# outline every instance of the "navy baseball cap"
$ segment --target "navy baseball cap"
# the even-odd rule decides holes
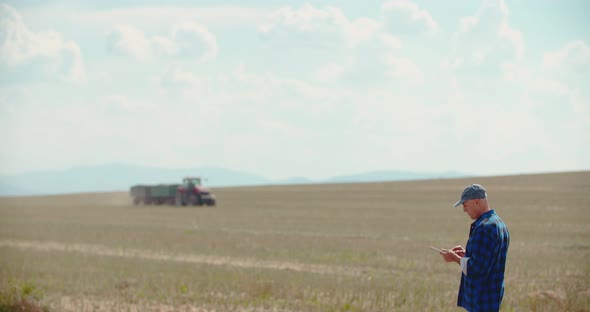
[[[476,184],[472,184],[468,186],[467,186],[462,193],[461,196],[460,200],[454,204],[454,207],[456,207],[463,204],[465,201],[473,199],[483,199],[487,197],[486,190],[482,185]]]

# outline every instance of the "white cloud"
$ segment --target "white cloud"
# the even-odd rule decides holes
[[[581,75],[587,58],[587,47],[579,41],[572,42],[553,52],[546,53],[541,67],[525,57],[525,37],[509,23],[509,10],[504,1],[492,0],[483,2],[476,15],[460,18],[457,31],[453,35],[453,56],[442,63],[441,68],[450,74],[449,84],[456,94],[452,98],[454,103],[447,108],[453,112],[453,130],[451,134],[460,145],[462,140],[471,144],[473,149],[494,150],[493,157],[480,154],[480,159],[521,165],[522,169],[514,167],[510,170],[535,171],[556,170],[545,167],[551,162],[558,169],[587,167],[589,163],[583,157],[589,153],[584,143],[589,141],[579,134],[589,131],[588,114],[590,104],[584,81],[588,81],[588,71]],[[471,129],[495,129],[491,131],[480,131],[480,143],[469,142]],[[498,127],[498,123],[514,126]],[[494,170],[499,171],[504,166],[497,166]],[[467,164],[470,159],[463,159]]]
[[[531,82],[531,86],[535,91],[553,93],[559,95],[565,96],[565,95],[569,94],[570,90],[568,86],[556,80],[549,78],[542,77],[538,77]]]
[[[512,82],[526,82],[530,81],[531,77],[531,73],[529,69],[524,66],[518,64],[513,62],[506,62],[501,65],[502,67],[503,77],[505,81]]]
[[[332,24],[338,27],[347,21],[340,10],[333,7],[329,7],[324,10],[314,8],[313,6],[306,2],[301,9],[295,10],[289,7],[284,7],[280,9],[275,13],[273,18],[281,23],[284,27],[289,28],[303,32],[311,32],[316,31],[321,28],[324,28],[328,25]]]
[[[157,82],[159,82],[161,86],[165,87],[170,86],[177,86],[194,87],[199,86],[202,82],[202,78],[197,76],[193,73],[178,67],[172,67],[167,70],[159,77],[157,77]]]
[[[119,25],[110,33],[109,37],[112,48],[122,53],[143,61],[153,59],[157,57],[163,57],[174,58],[182,60],[193,60],[199,62],[205,62],[215,59],[218,51],[216,37],[204,27],[195,23],[173,24],[170,34],[166,36],[146,36],[141,30],[129,25]]]
[[[561,94],[567,93],[568,99],[572,106],[572,108],[580,122],[590,126],[590,90],[587,85],[590,85],[590,47],[583,41],[577,40],[568,43],[557,50],[545,53],[543,59],[542,74],[550,79],[558,80],[562,86],[559,90]],[[565,92],[560,90],[566,89]]]
[[[499,37],[508,41],[511,43],[515,52],[514,52],[517,58],[522,58],[524,54],[525,49],[525,45],[523,37],[521,32],[513,28],[509,25],[506,17],[502,22],[500,26]]]
[[[384,62],[389,66],[389,71],[387,74],[395,78],[400,79],[407,80],[413,84],[422,84],[424,81],[424,76],[422,72],[416,64],[410,60],[405,58],[400,58],[395,56],[391,54],[387,54],[384,58]]]
[[[468,16],[460,19],[459,24],[459,31],[462,32],[468,32],[476,26],[478,22],[478,19],[474,16]]]
[[[213,59],[216,57],[218,50],[216,38],[206,27],[195,23],[185,23],[181,24],[177,24],[173,26],[172,35],[171,37],[176,47],[174,54],[181,57],[190,58],[198,57],[202,61],[208,61]]]
[[[351,20],[339,9],[331,7],[318,9],[308,3],[298,9],[284,7],[278,10],[271,16],[269,21],[260,25],[258,30],[262,37],[272,43],[281,46],[289,50],[302,50],[312,48],[318,48],[333,53],[319,56],[327,59],[311,71],[311,76],[318,81],[331,82],[341,79],[359,80],[359,76],[366,81],[395,80],[418,84],[424,81],[423,73],[413,60],[401,57],[394,52],[402,48],[402,41],[384,29],[382,22],[366,18]],[[419,21],[429,15],[415,6],[404,2],[392,2],[385,6],[386,10],[403,9],[404,14],[412,16]],[[316,62],[319,55],[311,55]]]
[[[150,40],[139,30],[129,25],[118,25],[110,36],[112,36],[111,40],[114,47],[118,51],[129,55],[140,60],[145,60],[152,57],[152,49]],[[162,39],[157,38],[156,41],[159,45]]]
[[[236,6],[224,5],[209,7],[176,7],[167,5],[158,7],[131,7],[113,8],[106,10],[84,11],[76,11],[76,14],[69,13],[61,18],[71,20],[75,23],[91,24],[100,26],[121,24],[123,20],[128,24],[135,25],[140,28],[152,31],[172,24],[197,23],[202,25],[226,27],[241,27],[244,25],[255,25],[266,17],[274,8]]]
[[[382,9],[384,16],[385,24],[388,30],[396,34],[428,33],[432,34],[438,32],[438,25],[429,12],[421,8],[416,4],[408,0],[394,0],[386,2],[382,5]]]
[[[282,7],[271,14],[267,21],[259,25],[258,30],[262,38],[279,42],[287,43],[292,40],[295,45],[307,44],[312,46],[328,48],[333,50],[352,49],[362,44],[378,41],[391,48],[398,48],[402,45],[399,39],[384,31],[383,22],[368,18],[349,19],[340,9],[333,7],[317,8],[307,3],[300,8]]]
[[[85,71],[81,53],[79,46],[75,42],[69,41],[65,41],[58,32],[52,31],[46,31],[36,32],[28,28],[23,21],[19,13],[13,8],[5,4],[0,4],[0,60],[2,64],[11,70],[29,70],[30,77],[37,76],[42,72],[52,75],[57,75],[62,76],[71,81],[80,82],[85,80]],[[34,68],[26,67],[35,61],[37,65]]]
[[[590,69],[590,48],[583,40],[576,40],[568,43],[558,50],[553,52],[548,52],[543,55],[543,68],[546,70],[566,70],[571,71],[586,70]]]
[[[313,75],[315,79],[321,81],[325,82],[334,81],[341,77],[346,71],[346,66],[342,65],[332,62],[328,62],[320,67]]]
[[[284,153],[301,156],[309,147],[313,131],[322,129],[323,125],[331,121],[324,119],[331,114],[336,115],[336,110],[343,108],[337,100],[343,96],[341,92],[334,92],[305,81],[285,78],[266,72],[256,72],[241,64],[231,72],[220,73],[215,75],[206,75],[193,68],[175,67],[167,69],[164,76],[155,81],[177,81],[174,88],[164,85],[164,92],[156,97],[154,101],[163,100],[170,103],[165,112],[154,111],[151,117],[144,115],[140,118],[164,120],[159,126],[168,127],[167,121],[181,123],[185,120],[190,120],[190,116],[195,116],[200,122],[190,122],[186,129],[175,129],[184,133],[206,133],[214,139],[206,143],[209,147],[207,151],[197,152],[198,148],[192,144],[186,148],[187,152],[198,155],[211,161],[223,161],[226,165],[259,172],[261,164],[272,159],[280,159]],[[285,170],[282,164],[274,162],[272,166],[279,166],[273,170]],[[290,142],[280,149],[276,149],[277,142]],[[289,167],[303,167],[302,162]],[[180,157],[173,157],[178,164]],[[235,154],[244,155],[236,159]],[[314,157],[312,152],[309,157]]]
[[[581,128],[585,128],[585,131],[581,131],[579,132],[581,136],[585,137],[586,142],[590,144],[590,135],[587,134],[590,133],[590,96],[582,94],[581,90],[574,90],[569,93],[569,99],[572,104],[574,113],[576,117]],[[585,146],[590,146],[589,144]]]
[[[188,101],[195,101],[207,103],[207,109],[214,111],[220,116],[230,112],[243,112],[276,113],[281,114],[286,111],[297,110],[304,110],[312,114],[330,109],[331,94],[324,89],[316,86],[312,83],[305,81],[280,77],[268,72],[257,72],[249,70],[243,65],[239,65],[232,72],[220,73],[216,75],[207,75],[199,73],[198,69],[178,66],[172,66],[166,69],[159,75],[152,79],[157,88],[161,89],[164,96],[179,96]]]
[[[256,100],[254,105],[261,111],[267,111],[272,110],[279,111],[283,109],[288,111],[293,109],[297,110],[302,109],[312,112],[319,108],[316,105],[327,100],[331,96],[323,88],[315,86],[307,81],[294,79],[290,79],[278,77],[270,73],[259,73],[248,70],[244,65],[240,65],[236,69],[230,76],[224,78],[230,84],[239,85],[241,91],[254,94]]]
[[[570,100],[571,89],[566,85],[557,80],[543,77],[538,77],[532,80],[524,91],[526,96],[526,104],[530,114],[536,118],[539,122],[559,129],[565,126],[576,122],[576,117],[574,114],[574,109],[573,104]]]
[[[458,29],[453,35],[453,60],[449,63],[454,64],[455,69],[458,69],[464,72],[469,72],[474,68],[478,68],[474,71],[481,73],[483,71],[500,73],[501,67],[504,62],[523,59],[525,51],[525,46],[524,39],[521,32],[513,28],[509,22],[509,10],[504,1],[505,0],[484,0],[475,15],[461,18],[459,22]]]
[[[590,92],[587,86],[590,84],[590,49],[584,41],[578,40],[567,43],[557,50],[544,53],[542,66],[536,71],[530,75],[530,79],[525,81],[531,97],[535,96],[535,103],[530,105],[552,109],[546,110],[548,115],[558,116],[566,114],[570,116],[568,123],[572,124],[576,122],[581,125],[586,124],[590,124]]]
[[[382,35],[383,26],[380,22],[367,18],[360,18],[350,22],[345,29],[349,43],[353,46],[360,43],[369,41],[374,40],[376,36],[385,37],[389,40],[395,45],[399,45],[399,40],[393,36],[387,35]]]
[[[260,24],[258,31],[262,38],[281,44],[296,45],[300,47],[306,47],[334,49],[346,44],[354,44],[354,38],[363,38],[371,35],[378,26],[365,20],[357,23],[353,23],[344,15],[340,9],[333,7],[327,7],[323,9],[316,8],[310,4],[307,3],[297,10],[288,6],[280,8],[271,14],[267,22]]]

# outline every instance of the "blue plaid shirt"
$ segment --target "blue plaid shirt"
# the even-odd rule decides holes
[[[462,307],[471,312],[488,311],[498,311],[504,294],[504,276],[507,253],[509,245],[509,233],[507,227],[494,210],[490,210],[479,217],[471,226],[469,238],[466,247],[465,257],[469,257],[467,264],[467,275],[462,274],[461,283],[459,292],[457,305]]]

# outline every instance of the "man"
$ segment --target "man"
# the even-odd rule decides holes
[[[474,221],[471,226],[468,241],[465,249],[459,245],[449,250],[443,248],[440,253],[446,262],[457,262],[461,267],[463,272],[458,296],[457,305],[471,312],[488,311],[499,311],[504,292],[504,276],[507,253],[510,239],[507,227],[497,214],[488,207],[486,189],[478,184],[473,184],[466,187],[462,193],[460,199],[454,206],[462,205],[464,210]]]

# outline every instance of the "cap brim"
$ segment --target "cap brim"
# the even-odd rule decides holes
[[[452,206],[455,207],[456,207],[463,204],[464,202],[464,200],[461,200],[461,199]]]

